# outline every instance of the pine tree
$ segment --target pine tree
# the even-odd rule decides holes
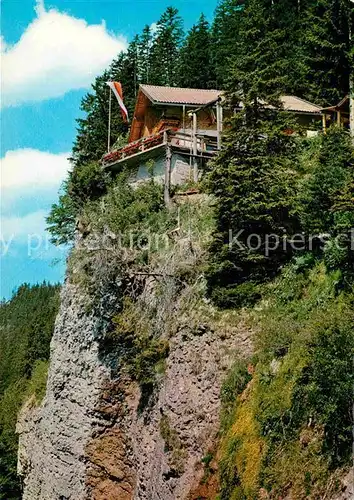
[[[131,115],[134,109],[137,92],[140,81],[139,77],[140,59],[139,47],[140,45],[140,36],[135,36],[129,46],[121,61],[118,65],[117,70],[115,68],[115,63],[113,62],[110,69],[111,77],[112,81],[120,81],[122,85],[124,101],[127,108]],[[119,115],[121,114],[118,104],[115,107]],[[120,132],[119,127],[118,130]]]
[[[188,33],[183,45],[180,55],[179,78],[178,85],[182,87],[197,88],[203,88],[207,89],[212,87],[215,81],[215,78],[211,56],[211,37],[209,24],[203,13],[197,24],[193,26]]]
[[[299,195],[301,201],[300,206],[300,212],[302,225],[307,232],[314,234],[323,234],[333,231],[335,215],[332,209],[334,199],[338,197],[338,193],[342,196],[345,189],[345,185],[350,181],[353,168],[353,151],[350,146],[349,137],[348,132],[335,126],[328,129],[326,134],[321,136],[317,140],[317,148],[311,159],[312,167],[310,175],[308,175]]]
[[[154,36],[149,26],[147,24],[143,30],[141,35],[139,38],[138,50],[139,52],[139,82],[145,84],[149,84],[152,76],[151,73],[151,52],[153,41]]]
[[[349,92],[350,56],[349,33],[350,25],[353,21],[353,4],[348,0],[307,0],[303,8],[302,17],[303,32],[300,42],[303,46],[304,60],[306,66],[307,98],[321,105],[332,105],[337,103]]]
[[[224,306],[239,305],[248,297],[253,300],[257,295],[252,283],[257,284],[273,276],[289,255],[289,248],[281,244],[269,254],[267,250],[267,235],[272,235],[271,246],[277,240],[282,241],[284,233],[290,231],[295,221],[291,215],[293,200],[293,183],[296,177],[294,165],[294,139],[284,133],[291,123],[290,118],[281,108],[279,97],[288,83],[287,78],[288,60],[283,57],[285,34],[278,9],[288,7],[285,0],[275,7],[267,1],[250,0],[240,27],[239,57],[234,61],[230,76],[227,96],[230,107],[242,107],[241,111],[236,113],[230,121],[228,130],[225,136],[223,149],[211,166],[206,184],[217,199],[217,229],[211,250],[214,257],[208,275],[209,288],[217,303]],[[229,241],[237,235],[237,241]]]
[[[240,22],[243,14],[244,4],[244,0],[221,0],[216,9],[214,20],[212,24],[212,62],[215,73],[215,82],[214,87],[222,89],[226,83],[228,72],[229,61],[238,56],[238,49]]]
[[[354,149],[351,144],[349,133],[342,128],[335,126],[327,130],[326,134],[318,138],[315,144],[316,148],[311,160],[311,170],[306,177],[306,182],[303,182],[299,191],[299,212],[303,229],[309,234],[326,234],[331,236],[324,247],[324,261],[329,269],[341,269],[343,282],[353,284],[354,270],[353,230],[354,224]]]
[[[296,94],[296,88],[302,86],[301,77],[303,71],[303,64],[299,56],[299,49],[297,45],[299,16],[298,11],[298,0],[250,0],[241,20],[239,33],[240,37],[237,54],[229,63],[230,71],[230,80],[234,79],[235,70],[248,87],[255,86],[255,91],[258,98],[263,95],[269,99],[274,93],[278,96],[289,93]]]
[[[151,83],[157,85],[174,86],[177,84],[179,61],[179,53],[183,40],[183,23],[177,9],[172,7],[168,7],[157,23],[157,29],[151,51]]]
[[[75,166],[79,166],[93,160],[98,160],[106,150],[107,144],[108,105],[109,88],[105,83],[110,80],[110,71],[105,71],[102,75],[98,76],[92,86],[92,92],[87,93],[82,100],[80,108],[86,115],[85,117],[77,120],[78,125],[76,138],[73,146],[72,155],[72,161]]]

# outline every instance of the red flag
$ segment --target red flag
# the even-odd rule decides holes
[[[106,82],[109,87],[110,87],[117,99],[119,104],[124,122],[128,123],[129,122],[128,113],[123,101],[123,95],[122,86],[120,82],[115,82],[109,81],[111,82]]]

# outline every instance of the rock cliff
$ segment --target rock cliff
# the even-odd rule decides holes
[[[161,499],[165,500],[194,498],[193,494],[204,474],[202,459],[214,446],[218,428],[220,403],[219,394],[222,380],[229,363],[229,356],[236,348],[248,354],[250,347],[250,333],[241,318],[238,325],[215,331],[205,324],[195,331],[186,317],[181,319],[179,330],[171,340],[165,371],[146,407],[141,409],[141,394],[138,384],[122,373],[113,375],[109,353],[106,360],[99,351],[104,328],[100,318],[86,312],[84,299],[78,287],[67,283],[62,292],[62,302],[51,346],[51,359],[46,396],[41,407],[37,408],[28,402],[21,412],[18,424],[20,438],[19,453],[19,471],[24,487],[23,500],[86,499],[104,500],[113,499]]]
[[[184,238],[178,238],[178,245],[158,257],[149,276],[140,276],[136,285],[138,296],[134,300],[135,314],[144,325],[151,323],[146,339],[152,337],[152,332],[168,344],[168,354],[149,391],[125,368],[126,348],[121,338],[111,338],[113,313],[123,309],[120,303],[120,278],[114,277],[116,286],[113,291],[100,290],[99,307],[93,307],[86,293],[71,275],[62,289],[61,305],[51,345],[51,356],[46,395],[41,406],[37,408],[30,400],[23,409],[18,422],[19,444],[18,470],[22,480],[24,500],[119,500],[170,500],[202,498],[216,498],[217,478],[211,474],[213,467],[212,458],[216,448],[220,406],[220,390],[235,351],[248,356],[251,350],[251,333],[241,313],[219,313],[196,292],[200,283],[200,275],[183,285],[174,279],[181,269],[194,269],[203,249]],[[94,262],[91,267],[102,274],[103,263]],[[86,267],[82,255],[77,266]],[[99,279],[94,278],[95,286],[99,288]],[[105,278],[102,282],[106,286],[109,280]]]
[[[100,330],[99,320],[85,313],[85,305],[76,286],[66,284],[61,295],[61,306],[51,344],[51,357],[46,396],[42,406],[38,408],[31,406],[31,402],[27,403],[21,412],[17,428],[20,436],[18,470],[23,482],[24,490],[23,499],[34,499],[85,498],[86,484],[85,478],[86,464],[86,447],[94,428],[100,425],[100,420],[95,413],[95,407],[100,396],[102,383],[109,375],[107,368],[99,362],[97,336]]]

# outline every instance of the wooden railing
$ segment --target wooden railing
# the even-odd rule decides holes
[[[166,129],[156,134],[134,141],[119,149],[108,153],[103,156],[101,161],[104,167],[105,166],[112,164],[148,150],[168,142],[172,146],[180,147],[192,150],[193,148],[193,139],[190,133],[183,132],[182,130]],[[216,138],[205,136],[199,133],[196,137],[196,142],[197,150],[202,153],[204,151],[217,151],[217,142]]]
[[[191,134],[183,131],[184,130],[177,130],[169,133],[169,140],[171,145],[174,146],[187,148],[193,150],[193,138]],[[217,138],[215,137],[207,136],[200,133],[196,135],[196,147],[199,152],[208,151],[217,151]]]
[[[157,134],[140,139],[137,141],[132,142],[123,147],[118,150],[112,151],[106,154],[102,158],[102,164],[105,165],[111,164],[123,159],[134,155],[138,153],[143,152],[156,146],[163,144],[164,140],[164,132],[162,131]]]

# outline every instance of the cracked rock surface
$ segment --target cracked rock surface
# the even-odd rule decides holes
[[[217,332],[202,324],[196,329],[189,326],[188,319],[182,320],[178,331],[169,339],[170,347],[165,370],[147,404],[141,409],[141,394],[138,385],[122,373],[111,370],[112,352],[106,360],[100,349],[103,328],[101,319],[88,312],[85,301],[76,286],[66,283],[62,290],[61,305],[51,345],[51,357],[46,396],[41,407],[37,408],[29,401],[20,414],[17,429],[20,437],[18,469],[24,486],[23,500],[177,500],[198,498],[193,494],[203,477],[204,469],[201,459],[214,447],[219,424],[220,389],[235,350],[249,355],[251,348],[251,333],[240,318],[240,323]]]
[[[97,319],[85,313],[85,304],[81,302],[75,286],[66,283],[62,291],[60,311],[57,318],[55,329],[51,344],[51,355],[46,394],[42,407],[38,408],[31,408],[30,402],[22,409],[17,426],[17,431],[20,437],[19,444],[18,470],[24,486],[23,500],[44,499],[73,499],[78,500],[86,498],[86,482],[85,478],[86,462],[85,448],[95,426],[101,425],[95,413],[95,407],[100,396],[102,383],[108,376],[108,370],[98,361],[98,345],[94,337],[99,330],[99,323]]]

